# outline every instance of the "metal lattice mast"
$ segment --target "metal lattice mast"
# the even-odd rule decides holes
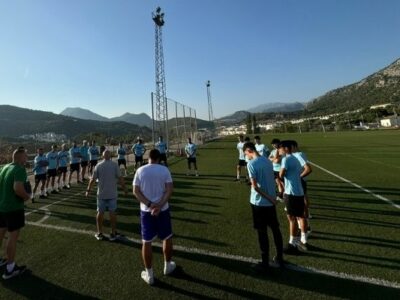
[[[212,105],[211,94],[210,83],[209,79],[206,83],[207,89],[208,106],[209,121],[214,121],[213,110]]]
[[[155,80],[156,84],[155,101],[156,112],[155,117],[156,122],[155,129],[159,135],[163,136],[166,143],[169,144],[168,133],[168,112],[166,92],[165,76],[164,67],[164,60],[162,38],[162,27],[164,24],[164,13],[161,12],[161,8],[157,7],[156,11],[152,13],[152,18],[155,24]]]

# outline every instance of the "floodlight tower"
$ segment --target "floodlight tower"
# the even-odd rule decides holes
[[[162,40],[162,27],[164,24],[164,13],[162,12],[160,7],[157,7],[155,12],[152,13],[152,18],[155,24],[155,73],[156,91],[155,95],[156,117],[155,115],[156,123],[156,129],[159,135],[163,136],[166,143],[169,144],[168,135],[168,113],[166,93],[165,75],[164,68],[164,60]]]
[[[210,81],[209,79],[206,83],[207,91],[208,103],[208,107],[209,121],[212,122],[214,121],[213,111],[212,107],[211,92],[210,85]]]

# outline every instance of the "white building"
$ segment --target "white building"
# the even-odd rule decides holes
[[[400,126],[400,117],[396,116],[391,116],[391,117],[383,119],[380,120],[381,126],[384,127],[391,127]]]

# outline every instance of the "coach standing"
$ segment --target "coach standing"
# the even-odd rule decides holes
[[[142,251],[142,256],[144,263],[145,269],[141,274],[142,279],[151,286],[154,282],[154,278],[152,264],[152,241],[158,236],[163,242],[164,266],[164,276],[171,273],[176,269],[176,264],[171,260],[173,247],[172,244],[172,231],[171,220],[168,201],[172,195],[173,185],[171,174],[167,167],[159,164],[160,160],[160,152],[156,149],[152,149],[149,154],[149,164],[138,169],[133,180],[133,190],[134,194],[140,203],[141,217]]]
[[[13,159],[12,163],[5,165],[0,171],[0,242],[3,240],[7,230],[9,232],[6,250],[7,259],[0,259],[0,265],[6,265],[6,269],[2,279],[8,279],[20,275],[26,270],[26,266],[18,266],[15,264],[16,248],[20,230],[25,225],[24,202],[30,199],[31,195],[26,192],[24,185],[27,180],[27,174],[25,169],[25,165],[27,161],[27,155],[25,149],[21,147],[13,152]]]

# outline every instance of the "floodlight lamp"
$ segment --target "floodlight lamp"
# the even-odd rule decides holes
[[[161,12],[161,8],[159,7],[157,7],[156,10],[157,13],[160,13]]]

